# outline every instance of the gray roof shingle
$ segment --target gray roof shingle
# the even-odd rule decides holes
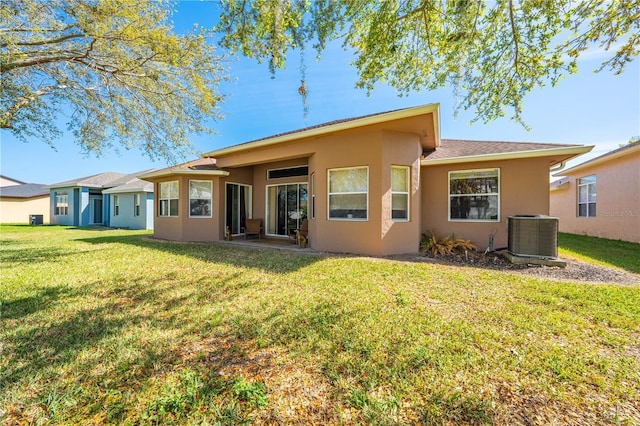
[[[34,183],[26,183],[24,184],[7,186],[5,187],[0,187],[0,196],[4,197],[23,198],[31,198],[50,194],[46,185]]]
[[[442,139],[440,145],[435,151],[425,153],[425,160],[435,160],[495,154],[518,152],[533,151],[566,147],[578,147],[582,145],[521,142],[491,141]]]

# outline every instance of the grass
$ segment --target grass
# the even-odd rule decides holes
[[[559,255],[563,257],[569,257],[604,266],[615,267],[626,270],[640,275],[640,244],[625,241],[615,240],[572,234],[561,233],[558,235]]]
[[[220,245],[170,243],[151,240],[146,232],[62,227],[1,226],[0,231],[1,310],[0,421],[6,424],[247,424],[253,423],[364,424],[544,424],[549,423],[640,424],[640,287],[552,282],[498,271],[355,257],[330,257],[234,248]]]

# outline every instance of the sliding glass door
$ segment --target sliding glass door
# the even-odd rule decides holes
[[[228,227],[232,235],[237,235],[242,233],[246,223],[246,219],[252,217],[251,194],[251,186],[247,185],[230,183],[226,183],[226,195],[225,200],[226,204],[225,211],[225,230]]]
[[[266,234],[276,236],[280,235],[285,236],[299,228],[303,220],[307,218],[308,210],[307,203],[308,205],[307,183],[296,183],[294,184],[272,185],[267,186],[267,205]]]

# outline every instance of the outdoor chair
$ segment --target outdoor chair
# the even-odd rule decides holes
[[[300,246],[306,246],[306,245],[308,241],[308,220],[304,219],[301,224],[300,228],[296,230],[297,238],[297,244]]]
[[[257,236],[260,240],[262,229],[262,219],[246,219],[245,224],[244,233],[244,237],[246,240],[248,236]]]

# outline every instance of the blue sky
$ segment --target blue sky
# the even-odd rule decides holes
[[[547,87],[530,93],[525,99],[523,115],[530,131],[504,117],[487,124],[479,122],[469,125],[473,111],[460,111],[458,117],[454,117],[455,98],[452,89],[446,88],[398,97],[393,89],[379,84],[368,97],[366,91],[355,89],[356,70],[348,64],[353,58],[352,54],[342,50],[339,43],[335,43],[316,61],[314,51],[305,52],[306,84],[308,92],[308,116],[304,115],[302,100],[298,92],[301,77],[299,53],[290,53],[286,70],[279,70],[273,79],[266,65],[244,58],[231,59],[228,67],[231,80],[220,88],[227,98],[220,108],[226,119],[209,124],[218,133],[193,138],[194,147],[203,152],[295,129],[339,119],[430,103],[440,102],[441,138],[548,142],[596,145],[592,152],[569,164],[580,162],[614,149],[634,136],[640,135],[640,62],[637,58],[622,75],[615,76],[608,72],[593,73],[602,61],[602,52],[595,49],[579,62],[579,72],[563,80],[555,87]],[[152,161],[137,150],[124,150],[97,158],[93,155],[86,156],[68,135],[57,141],[55,150],[37,139],[22,144],[8,132],[1,130],[0,174],[23,181],[48,184],[108,171],[129,173],[151,168],[166,167],[164,162]],[[213,26],[216,18],[214,3],[184,2],[179,5],[179,11],[175,18],[176,28],[190,28],[194,21],[205,27]]]

